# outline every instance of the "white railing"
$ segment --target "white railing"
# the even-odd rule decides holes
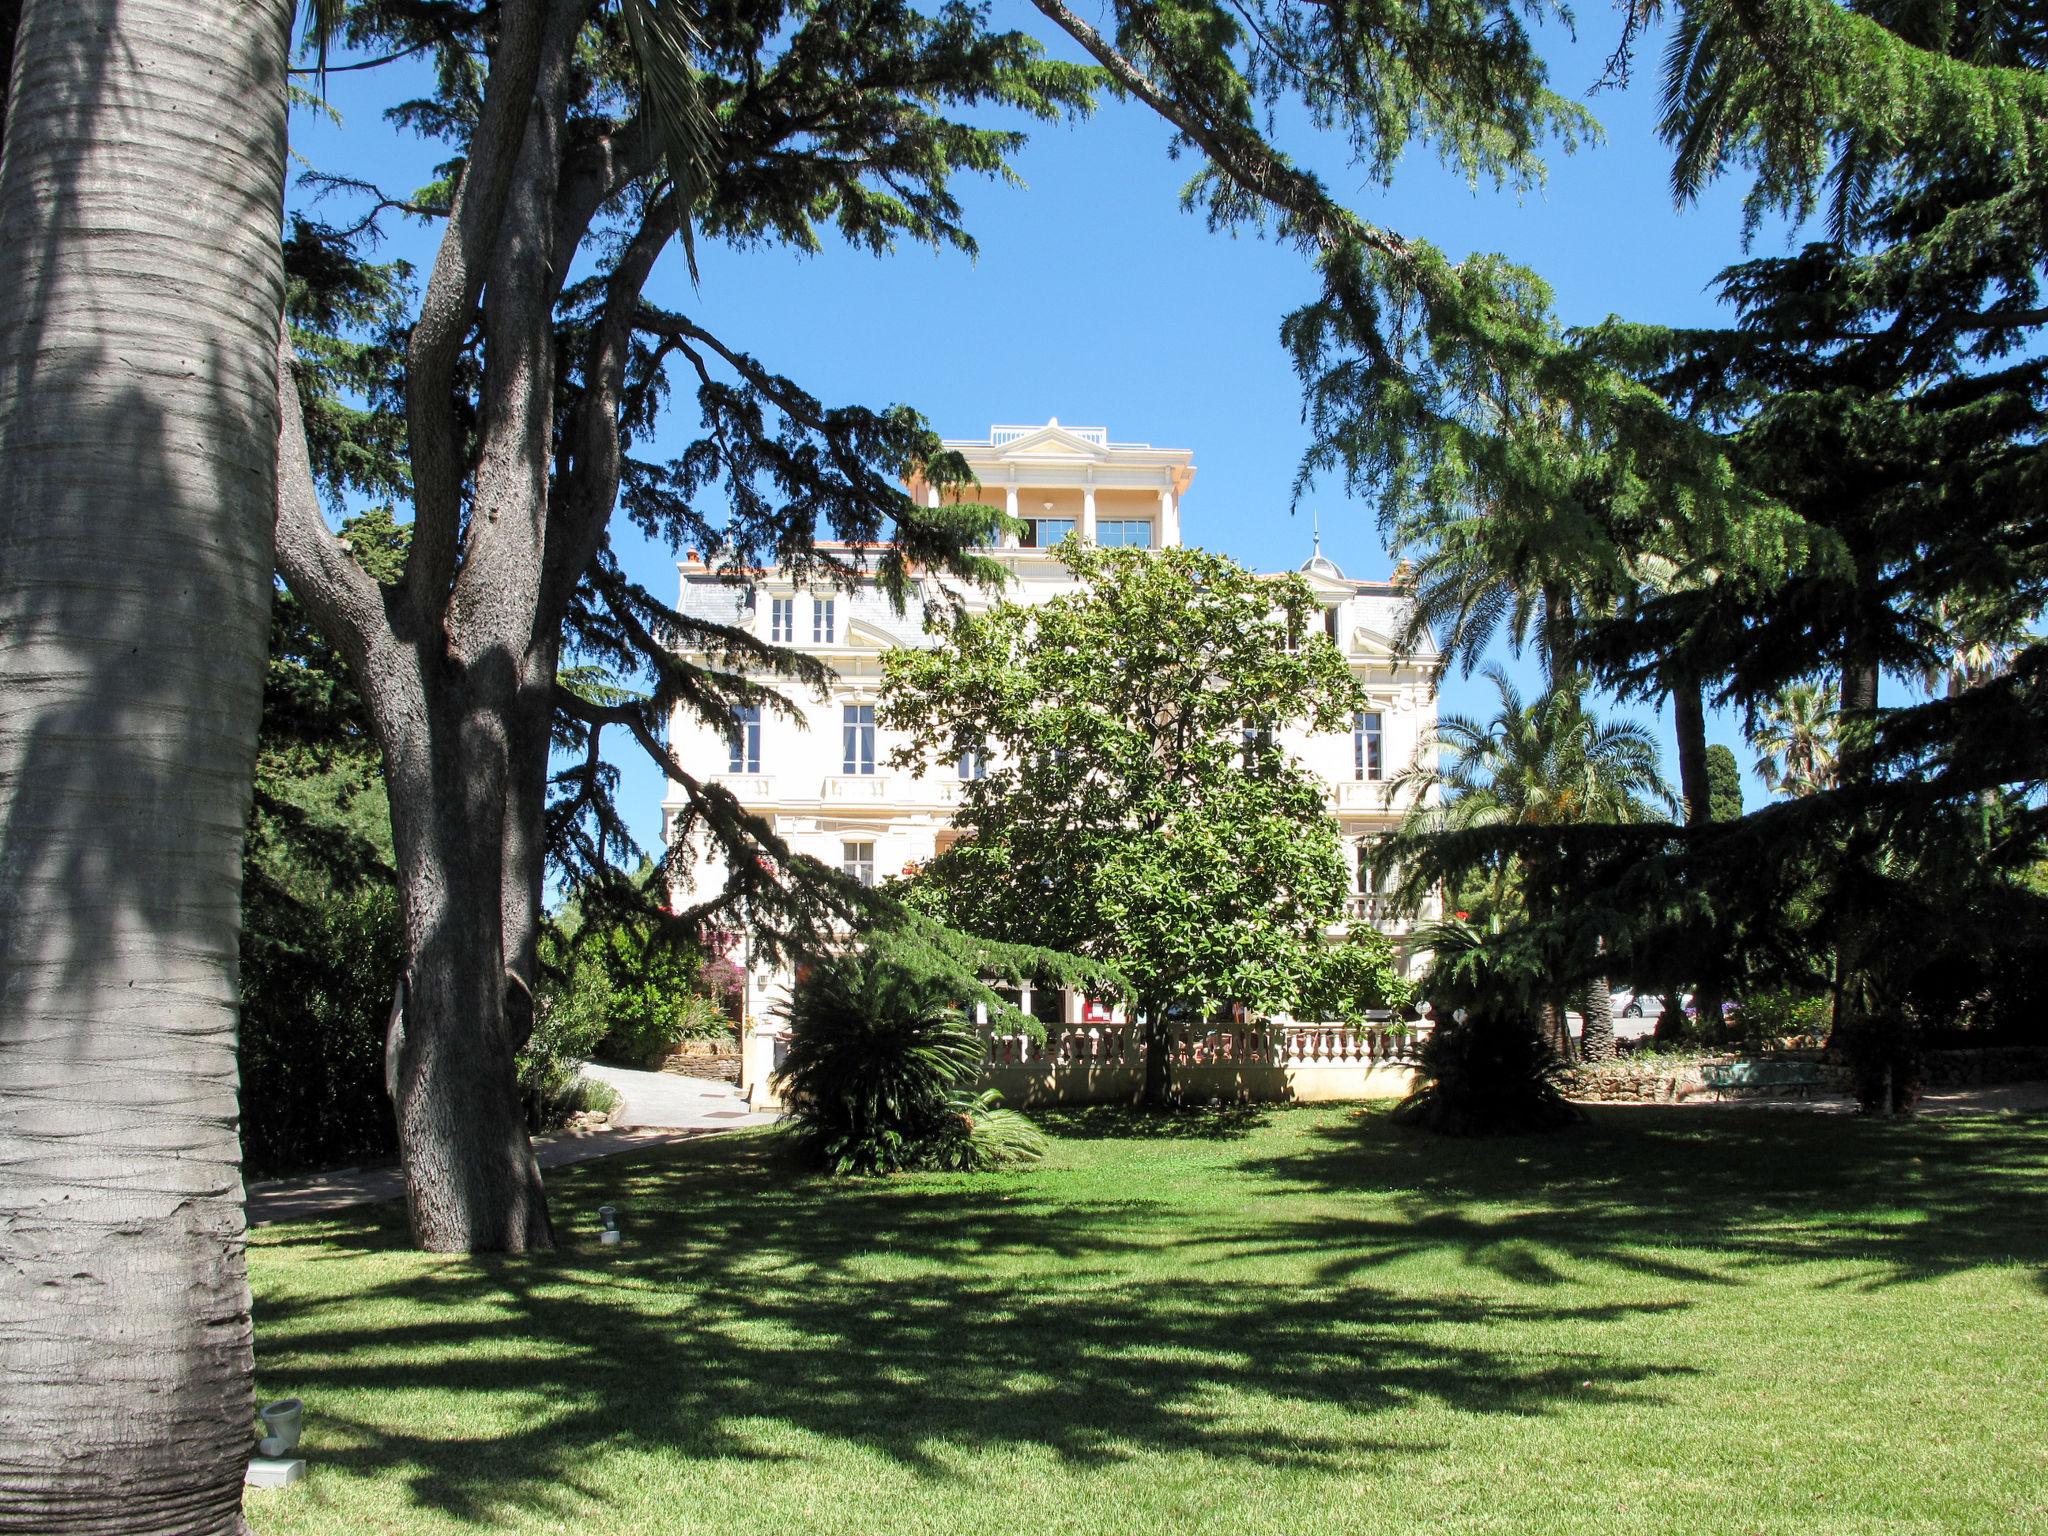
[[[894,794],[892,777],[886,775],[838,774],[824,778],[822,798],[835,801],[853,801],[890,800]]]
[[[1370,1018],[1365,1022],[1272,1022],[1242,1025],[1176,1025],[1169,1055],[1175,1067],[1225,1066],[1353,1069],[1388,1064],[1412,1065],[1428,1026],[1399,1024],[1388,1018]],[[1143,1067],[1147,1048],[1141,1027],[1127,1024],[1048,1024],[1042,1041],[1023,1034],[989,1033],[984,1068]]]
[[[1000,446],[1017,441],[1045,430],[1049,423],[1041,423],[1033,425],[996,425],[991,430],[991,446]],[[1108,447],[1107,429],[1102,427],[1077,427],[1061,424],[1060,430],[1099,446]]]

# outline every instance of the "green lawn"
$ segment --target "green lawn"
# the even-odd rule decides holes
[[[1115,1111],[1052,1116],[1053,1154],[1030,1171],[845,1185],[789,1173],[773,1135],[731,1136],[554,1176],[564,1252],[528,1262],[435,1259],[404,1251],[393,1211],[259,1232],[252,1245],[261,1392],[306,1398],[310,1481],[248,1501],[256,1532],[1068,1533],[1667,1532],[2048,1532],[2048,1118],[1959,1120],[1889,1127],[1838,1118],[1702,1108],[1613,1110],[1559,1137],[1463,1145],[1402,1133],[1380,1114],[1322,1108],[1152,1124]],[[628,1244],[600,1249],[594,1207],[619,1204]]]

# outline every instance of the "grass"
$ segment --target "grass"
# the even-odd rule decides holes
[[[2047,1532],[2048,1117],[1904,1124],[1724,1109],[1614,1109],[1556,1137],[1457,1144],[1398,1132],[1376,1111],[1293,1109],[1153,1122],[1111,1110],[1045,1116],[1052,1154],[1031,1170],[846,1185],[790,1173],[771,1134],[732,1135],[554,1176],[563,1251],[533,1260],[460,1260],[407,1253],[394,1210],[262,1231],[251,1242],[261,1391],[306,1398],[310,1481],[248,1501],[255,1532],[1078,1533],[1676,1532],[1789,1533]],[[595,1206],[618,1204],[628,1242],[599,1248]]]

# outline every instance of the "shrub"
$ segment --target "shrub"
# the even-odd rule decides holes
[[[1021,1126],[1022,1117],[996,1108],[990,1096],[972,1097],[966,1091],[982,1065],[982,1040],[943,978],[919,974],[866,954],[820,962],[798,983],[789,1005],[790,1050],[777,1079],[799,1146],[813,1164],[839,1174],[884,1174],[913,1169],[978,1167],[1037,1154],[1036,1132]]]
[[[1353,923],[1342,942],[1317,946],[1302,982],[1294,1011],[1300,1018],[1360,1022],[1368,1010],[1405,1008],[1413,1001],[1415,988],[1397,974],[1393,941],[1365,923]]]
[[[1047,1140],[1035,1124],[1019,1112],[999,1106],[999,1095],[989,1091],[974,1095],[953,1095],[948,1105],[962,1120],[965,1132],[958,1142],[947,1145],[942,1166],[964,1169],[977,1169],[1024,1161],[1034,1161],[1045,1155]]]
[[[579,1059],[593,1055],[634,1067],[656,1067],[687,1037],[720,1033],[730,1027],[718,1005],[694,989],[702,964],[696,951],[656,933],[648,924],[617,920],[600,923],[572,914],[543,943],[544,978],[536,1010],[550,1015],[555,1031]]]
[[[1448,1135],[1474,1136],[1554,1130],[1579,1118],[1579,1112],[1564,1097],[1557,1085],[1562,1066],[1527,1014],[1499,1011],[1470,1013],[1462,1023],[1452,1018],[1438,1024],[1424,1044],[1420,1063],[1426,1082],[1394,1109],[1396,1121]]]
[[[383,884],[312,900],[294,898],[271,881],[250,882],[241,945],[241,1018],[238,1051],[242,1088],[242,1141],[246,1168],[253,1175],[286,1173],[388,1156],[397,1149],[394,1119],[384,1086],[384,1044],[394,981],[402,965],[402,932],[395,891]]]
[[[1803,993],[1781,985],[1775,988],[1751,993],[1735,1005],[1731,1022],[1736,1035],[1747,1042],[1815,1035],[1825,1037],[1831,1026],[1832,1001],[1826,993]]]

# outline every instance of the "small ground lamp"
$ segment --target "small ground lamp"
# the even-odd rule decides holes
[[[621,1233],[618,1226],[616,1207],[609,1205],[598,1207],[598,1214],[603,1224],[600,1241],[604,1245],[617,1245],[621,1240]]]
[[[276,1401],[262,1407],[257,1414],[263,1432],[257,1448],[259,1454],[251,1460],[245,1473],[245,1483],[258,1488],[289,1486],[305,1477],[306,1464],[303,1459],[292,1455],[300,1442],[303,1418],[303,1401],[295,1397]]]

